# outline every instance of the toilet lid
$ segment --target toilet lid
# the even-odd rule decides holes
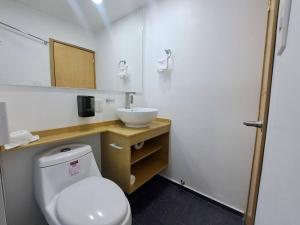
[[[123,192],[116,184],[109,180],[103,178],[91,177],[76,183],[62,191],[57,200],[56,205],[56,215],[61,224],[68,225],[119,225],[123,222],[128,211],[128,202]]]

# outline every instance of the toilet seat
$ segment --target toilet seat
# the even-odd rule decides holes
[[[90,177],[70,186],[61,192],[58,197],[56,203],[55,212],[58,219],[61,224],[68,225],[118,225],[122,223],[128,212],[128,202],[123,192],[116,184],[109,180],[97,177]]]

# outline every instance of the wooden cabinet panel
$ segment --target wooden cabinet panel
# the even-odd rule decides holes
[[[125,192],[129,193],[130,177],[130,144],[128,138],[122,136],[117,134],[107,132],[107,133],[102,134],[101,139],[101,167],[102,175],[118,184]],[[117,149],[112,147],[111,144],[114,144],[118,146],[123,149]]]
[[[102,175],[107,178],[117,183],[127,194],[131,194],[153,177],[162,171],[167,168],[169,155],[169,127],[168,127],[157,130],[149,130],[133,136],[140,141],[145,141],[144,145],[142,149],[136,150],[131,146],[139,142],[131,142],[136,139],[132,137],[131,138],[122,136],[115,133],[104,133],[101,138],[102,145],[101,154]],[[136,179],[133,185],[130,184],[130,175],[134,175]],[[118,147],[112,147],[111,144],[112,144]]]
[[[62,87],[79,88],[96,89],[95,72],[95,65],[94,61],[95,55],[94,51],[93,51],[76,46],[64,43],[54,40],[50,40],[50,47],[51,69],[51,76],[52,86]]]

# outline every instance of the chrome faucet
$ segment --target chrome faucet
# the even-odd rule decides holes
[[[137,93],[133,92],[125,92],[125,107],[126,109],[130,109],[131,107],[131,103],[132,105],[134,100],[133,95]]]

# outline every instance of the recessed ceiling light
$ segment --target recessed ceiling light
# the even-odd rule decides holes
[[[103,0],[91,0],[96,4],[101,4]]]

